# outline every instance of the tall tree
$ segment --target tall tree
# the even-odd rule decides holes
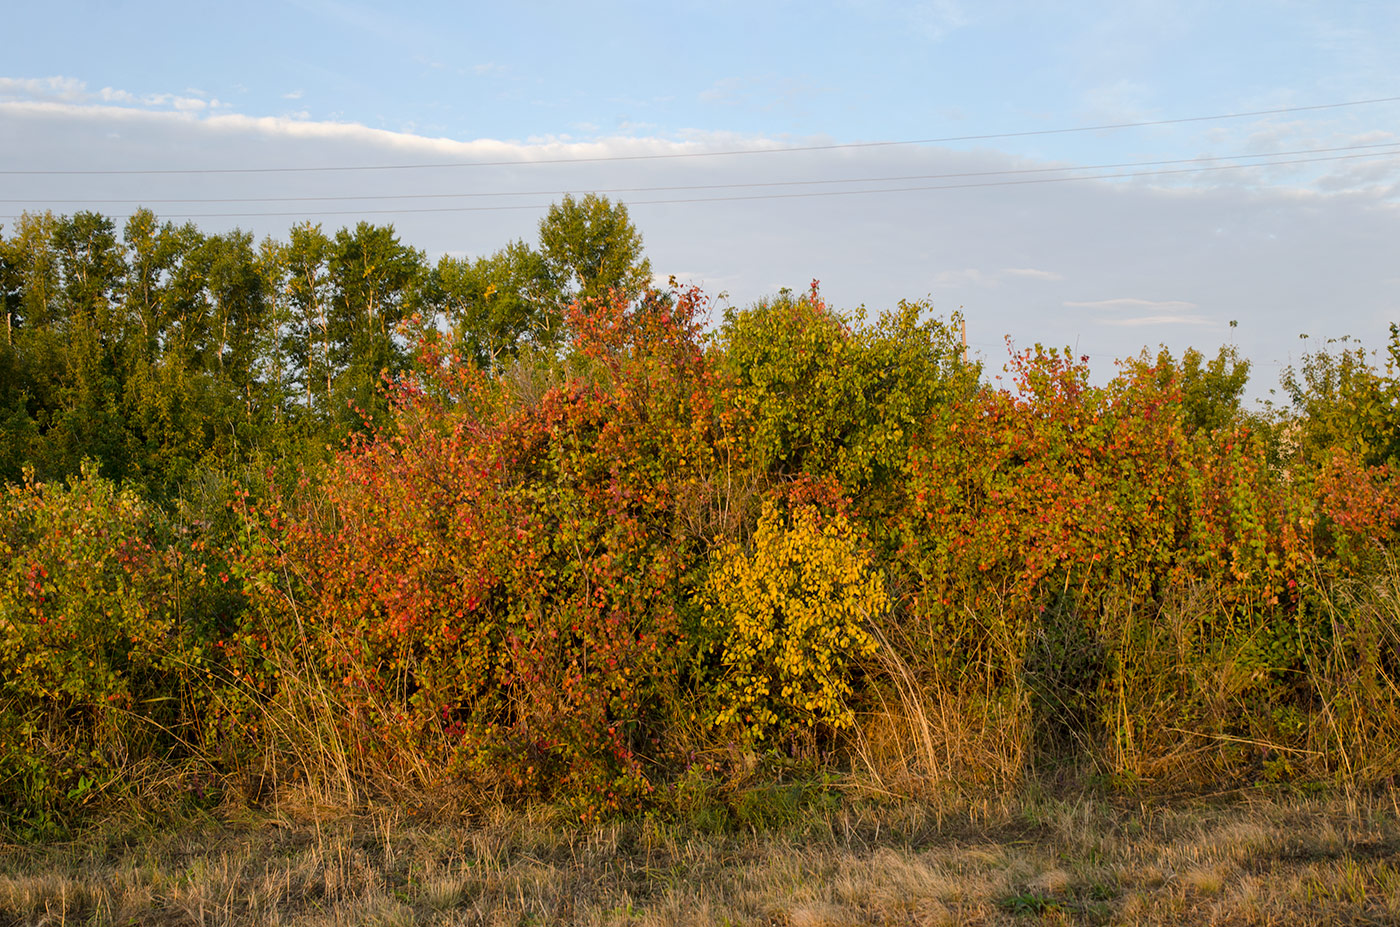
[[[126,335],[117,298],[125,271],[124,257],[112,220],[92,211],[61,217],[53,227],[52,243],[60,274],[60,310],[54,326],[63,335],[67,364],[59,400],[59,415],[50,436],[64,472],[76,472],[81,457],[90,456],[99,460],[104,474],[121,479],[129,475],[120,405],[123,382],[122,358],[126,351]]]
[[[311,417],[321,417],[329,414],[334,372],[331,355],[331,284],[327,263],[331,242],[318,226],[308,222],[295,226],[290,230],[288,242],[279,248],[279,258],[285,272],[285,292],[290,320],[286,342],[288,356],[296,370],[306,412]]]
[[[0,476],[15,480],[25,465],[34,466],[43,477],[51,471],[44,459],[43,434],[60,411],[60,393],[68,358],[63,338],[53,327],[61,316],[61,279],[58,256],[53,240],[57,219],[49,212],[21,215],[9,237],[0,237],[0,294],[6,315],[4,350],[0,363]]]
[[[560,203],[552,205],[539,226],[539,241],[544,260],[557,288],[569,299],[585,299],[606,296],[609,289],[619,289],[631,294],[639,294],[650,284],[652,273],[650,262],[644,257],[642,235],[631,223],[625,205],[594,194],[589,194],[578,200],[567,194]]]
[[[10,242],[3,236],[3,225],[0,225],[0,309],[4,315],[4,344],[7,348],[13,344],[13,332],[17,319],[20,302],[23,296],[20,270]]]
[[[519,239],[489,257],[470,259],[444,256],[433,270],[429,290],[434,307],[450,326],[464,350],[478,365],[489,369],[517,356],[525,345],[554,348],[561,336],[558,293],[551,286],[549,272],[542,256]]]
[[[169,296],[168,291],[171,281],[187,253],[202,241],[203,237],[192,223],[177,227],[169,222],[161,224],[153,212],[144,208],[131,215],[124,228],[123,238],[126,248],[126,272],[121,295],[127,323],[138,327],[143,339],[146,359],[152,360],[161,348],[168,320]]]
[[[63,283],[63,297],[66,304],[66,321],[72,325],[81,314],[97,328],[101,340],[109,342],[122,336],[112,310],[126,267],[112,220],[99,214],[85,211],[60,218],[54,228],[53,239]]]
[[[333,289],[333,310],[331,318],[332,356],[338,368],[336,414],[343,417],[348,404],[369,415],[383,409],[381,378],[402,373],[408,357],[397,335],[399,323],[416,308],[426,272],[424,253],[400,243],[391,225],[377,226],[362,221],[353,230],[341,229],[329,247],[328,271]],[[344,420],[353,427],[355,418]]]
[[[288,291],[288,271],[285,246],[268,236],[259,247],[256,263],[256,269],[266,304],[263,320],[257,332],[255,351],[259,377],[264,386],[264,395],[267,406],[265,414],[274,429],[280,431],[300,417],[292,414],[295,385],[295,372],[289,346],[293,323],[292,309]]]
[[[10,327],[53,325],[59,314],[60,273],[58,257],[53,240],[57,220],[50,212],[39,214],[24,213],[19,219],[13,233],[6,242],[5,251],[18,292],[9,306],[12,311]]]
[[[0,342],[0,480],[13,480],[18,477],[29,447],[35,436],[35,424],[28,408],[26,382],[15,338],[24,334],[15,328],[19,320],[19,307],[24,295],[18,250],[12,241],[0,234],[0,308],[5,316],[3,338]]]

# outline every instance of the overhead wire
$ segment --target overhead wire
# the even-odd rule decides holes
[[[628,206],[689,204],[901,193],[1150,177],[1349,160],[1390,161],[1400,156],[1400,141],[1393,141],[1262,153],[1050,167],[869,177],[549,190],[345,195],[41,200],[53,204],[103,204],[290,203],[468,199],[558,195],[577,192],[621,194],[784,188],[938,180],[974,181],[911,186],[630,200]],[[1400,102],[1400,95],[1359,100],[1143,121],[913,139],[786,146],[779,145],[721,150],[420,163],[214,168],[88,169],[0,169],[0,177],[264,175],[363,172],[402,172],[428,170],[638,162],[877,149],[1026,138],[1177,125],[1329,110]],[[161,216],[168,219],[287,217],[542,210],[547,203],[332,211],[195,213]],[[1162,169],[1111,173],[1081,173],[1149,167]],[[32,199],[0,199],[0,204],[13,205],[38,201]],[[1254,362],[1257,366],[1282,366],[1280,361]],[[985,342],[970,342],[978,348],[993,347]]]
[[[419,170],[430,169],[544,165],[722,157],[852,149],[863,149],[1019,138],[1163,126],[1297,113],[1400,102],[1400,95],[1370,99],[1285,107],[1199,116],[1046,129],[914,139],[789,146],[774,146],[714,151],[667,152],[643,154],[477,161],[395,164],[291,166],[223,168],[78,169],[2,169],[0,176],[92,176],[246,174]]]
[[[1044,174],[1192,164],[1201,164],[1203,170],[1213,169],[1216,161],[1245,161],[1258,162],[1228,166],[1245,167],[1304,162],[1268,162],[1261,159],[1342,152],[1394,149],[1383,154],[1400,153],[1400,140],[1384,142],[1234,155],[1214,155],[1175,159],[1135,161],[1101,164],[881,176],[819,179],[593,188],[587,191],[598,194],[613,194],[811,186],[841,184],[876,183]],[[0,200],[0,204],[11,205],[36,202],[58,205],[93,204],[183,205],[207,203],[356,202],[362,201],[485,198],[562,195],[577,192],[576,187],[514,191],[479,191],[452,193],[388,193],[382,194],[153,198],[148,197],[57,199],[17,198]]]
[[[1390,143],[1387,151],[1369,150],[1358,153],[1317,157],[1256,161],[1240,164],[1209,164],[1194,167],[1048,177],[1032,177],[963,183],[920,185],[849,190],[807,190],[798,192],[743,194],[729,196],[687,197],[628,201],[628,207],[828,197],[999,187],[1175,175],[1363,159],[1374,161],[1387,161],[1400,157],[1400,143]],[[411,207],[381,209],[215,212],[164,214],[165,219],[261,218],[362,215],[394,215],[533,210],[548,208],[546,203],[502,205]],[[1005,171],[927,176],[945,178],[1012,174],[1020,171]],[[1025,169],[1029,173],[1070,170],[1075,168]],[[711,186],[718,189],[763,185],[721,184]],[[1143,162],[1147,164],[1188,163],[1195,159],[1180,159],[1175,162]],[[555,191],[561,193],[610,191],[580,189]],[[675,187],[670,190],[705,189],[704,184],[693,187]],[[542,193],[517,193],[505,195],[554,195]],[[776,185],[802,182],[772,182]],[[15,214],[1,217],[15,220]],[[824,182],[863,182],[857,181],[823,181]]]

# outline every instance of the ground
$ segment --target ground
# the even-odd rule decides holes
[[[467,822],[390,810],[352,815],[307,806],[107,822],[64,842],[0,847],[0,924],[346,924],[569,924],[704,925],[985,924],[1400,924],[1400,809],[1393,791],[1311,796],[1278,791],[1149,800],[1099,795],[962,803],[955,811],[917,803],[874,802],[843,796],[755,826],[741,816],[643,817],[578,827],[562,809],[499,813]]]

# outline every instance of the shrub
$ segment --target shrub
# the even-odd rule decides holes
[[[1367,464],[1383,464],[1400,458],[1400,361],[1400,326],[1392,324],[1385,372],[1376,369],[1361,346],[1348,347],[1349,338],[1340,338],[1341,350],[1334,350],[1332,340],[1323,349],[1304,355],[1300,367],[1285,369],[1282,381],[1296,414],[1285,420],[1283,445],[1287,456],[1316,465],[1336,448],[1360,457]]]
[[[56,820],[100,792],[131,784],[145,762],[170,761],[197,751],[208,684],[214,624],[201,609],[205,572],[190,545],[174,535],[162,516],[130,491],[120,490],[86,466],[66,484],[25,483],[6,487],[0,500],[0,805],[32,823]]]
[[[474,376],[441,359],[424,365],[439,382],[402,389],[393,427],[346,449],[326,473],[321,506],[289,500],[251,513],[255,537],[245,569],[258,610],[245,642],[255,656],[268,638],[284,662],[305,652],[311,664],[286,665],[303,681],[274,688],[273,699],[300,704],[300,716],[320,718],[304,729],[320,733],[329,722],[348,759],[334,764],[371,788],[392,789],[409,775],[425,786],[446,773],[510,796],[578,797],[599,807],[628,807],[645,795],[664,750],[686,660],[683,606],[696,547],[679,510],[702,474],[713,469],[713,416],[696,321],[696,294],[656,295],[634,306],[622,298],[575,308],[571,321],[578,373],[529,402],[511,398],[504,383]],[[315,758],[316,751],[284,744],[289,755]]]
[[[882,580],[851,521],[844,514],[823,514],[815,504],[796,504],[788,511],[771,501],[765,504],[749,552],[732,542],[718,550],[705,595],[705,623],[717,633],[721,668],[716,724],[736,727],[754,743],[793,726],[842,728],[851,726],[854,714],[846,699],[852,694],[851,677],[859,658],[872,654],[876,643],[866,627],[889,607]]]
[[[746,461],[757,471],[781,480],[803,474],[813,478],[835,480],[857,504],[880,512],[896,486],[907,451],[931,413],[954,400],[975,393],[979,368],[964,362],[950,323],[922,318],[930,309],[929,304],[904,302],[873,324],[855,324],[826,305],[814,281],[809,291],[796,298],[787,293],[744,310],[727,312],[718,338],[715,366],[744,447]]]

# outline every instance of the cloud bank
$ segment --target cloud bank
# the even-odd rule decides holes
[[[1005,357],[1001,339],[1072,346],[1091,357],[1100,376],[1112,375],[1112,359],[1157,346],[1215,348],[1233,319],[1238,346],[1256,362],[1255,393],[1275,384],[1278,366],[1300,357],[1300,332],[1322,338],[1351,333],[1373,347],[1384,343],[1387,322],[1400,317],[1400,283],[1394,275],[1394,243],[1400,239],[1396,162],[1343,167],[1291,184],[1269,174],[1093,181],[969,186],[955,180],[927,182],[942,189],[910,190],[887,178],[1056,167],[999,152],[923,146],[691,157],[712,152],[775,148],[820,141],[681,131],[673,137],[451,139],[282,115],[245,115],[195,91],[140,97],[62,77],[0,80],[0,214],[91,208],[121,217],[141,203],[176,221],[188,216],[209,232],[236,226],[278,237],[303,217],[333,228],[363,220],[394,224],[404,240],[433,254],[485,254],[520,236],[531,241],[544,210],[564,192],[604,191],[628,204],[660,278],[676,274],[738,304],[819,278],[826,296],[841,309],[879,311],[903,299],[931,299],[938,314],[963,309],[971,343],[996,367]],[[391,166],[395,169],[202,174],[179,171],[277,167],[311,168]],[[141,170],[143,174],[25,174],[21,171]],[[447,163],[472,166],[405,168],[397,166]]]

